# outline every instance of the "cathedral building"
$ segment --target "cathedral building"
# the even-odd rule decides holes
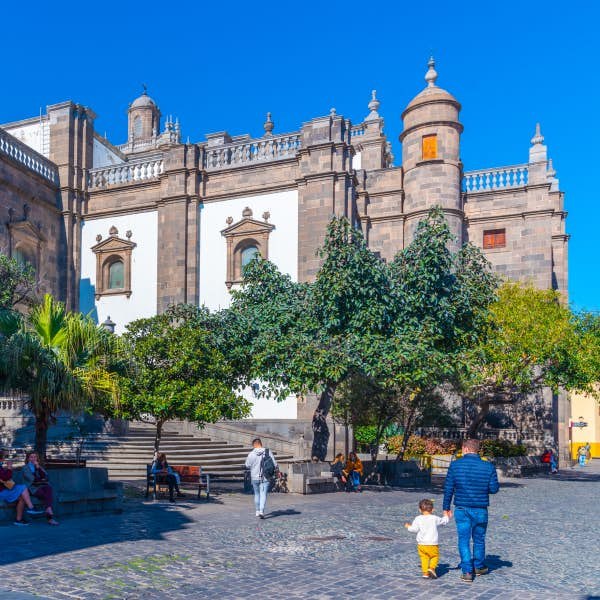
[[[388,261],[411,241],[416,225],[432,206],[441,206],[459,245],[469,241],[481,248],[497,272],[506,277],[557,290],[567,297],[568,236],[565,232],[564,198],[538,124],[525,162],[475,171],[465,170],[460,155],[462,126],[459,100],[438,85],[433,58],[425,75],[426,87],[408,103],[403,113],[402,158],[396,161],[384,130],[379,101],[374,90],[364,118],[355,122],[335,110],[303,122],[296,132],[278,133],[269,112],[260,138],[223,131],[207,134],[202,142],[183,142],[180,123],[162,115],[157,103],[145,91],[129,105],[125,143],[113,143],[94,130],[95,111],[71,101],[48,106],[45,114],[0,126],[0,251],[35,265],[41,290],[51,292],[73,309],[92,313],[99,323],[114,324],[119,334],[131,320],[160,312],[173,303],[194,303],[217,309],[228,306],[230,288],[240,283],[243,266],[258,252],[299,282],[313,279],[320,265],[315,251],[322,243],[331,215],[344,215],[362,230],[370,247]],[[307,417],[294,397],[280,404],[265,400],[255,401],[253,419],[292,420]],[[565,439],[566,400],[549,396],[555,416],[548,432],[555,438]]]

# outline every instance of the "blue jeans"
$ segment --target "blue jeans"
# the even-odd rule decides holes
[[[474,569],[479,569],[485,567],[485,540],[488,521],[488,512],[487,508],[455,507],[454,514],[454,518],[456,523],[458,538],[458,547],[461,560],[460,566],[463,573],[473,573]],[[473,541],[473,552],[471,552],[471,537]]]
[[[254,492],[254,496],[256,511],[264,512],[269,485],[269,481],[252,480],[252,484]]]

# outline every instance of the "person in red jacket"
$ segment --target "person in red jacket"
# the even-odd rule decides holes
[[[5,455],[5,451],[0,451],[0,500],[9,503],[16,502],[16,519],[14,524],[18,526],[28,525],[29,523],[23,520],[24,506],[28,507],[27,513],[30,515],[36,515],[43,514],[44,510],[38,510],[34,509],[30,496],[26,486],[21,484],[16,484],[13,480],[12,461],[4,463]]]

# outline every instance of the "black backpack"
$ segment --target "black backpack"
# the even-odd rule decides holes
[[[260,472],[262,477],[266,479],[272,479],[275,475],[276,467],[273,458],[270,453],[269,449],[265,449],[265,452],[261,460],[261,467]]]

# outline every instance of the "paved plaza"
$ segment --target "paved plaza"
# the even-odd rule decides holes
[[[256,520],[251,496],[223,489],[210,503],[183,500],[174,506],[164,502],[145,502],[137,491],[129,488],[123,514],[65,518],[60,527],[52,528],[37,520],[28,528],[0,527],[0,598],[5,600],[37,597],[59,599],[249,598],[253,596],[290,599],[377,598],[448,598],[509,599],[600,598],[600,535],[600,464],[565,471],[555,478],[510,480],[492,500],[487,550],[490,573],[471,584],[460,583],[454,522],[441,530],[439,580],[421,579],[414,535],[406,532],[402,524],[416,515],[419,498],[434,497],[437,513],[441,512],[441,489],[435,485],[427,491],[367,490],[361,494],[342,493],[310,496],[270,494],[266,520]]]

